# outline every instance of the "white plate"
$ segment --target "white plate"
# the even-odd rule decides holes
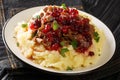
[[[105,34],[106,38],[104,49],[99,61],[97,64],[92,66],[88,68],[82,69],[84,70],[72,71],[58,71],[46,68],[34,63],[28,59],[24,57],[21,53],[20,49],[16,46],[16,42],[14,38],[13,37],[14,29],[18,22],[24,21],[28,21],[32,16],[35,13],[39,11],[41,10],[39,9],[43,9],[44,6],[38,6],[40,7],[36,7],[25,10],[20,12],[11,18],[5,26],[3,27],[2,36],[5,44],[13,53],[14,54],[20,59],[25,62],[39,69],[45,70],[51,72],[58,73],[71,74],[75,74],[87,72],[95,69],[103,65],[109,61],[112,57],[114,53],[115,49],[116,46],[114,37],[112,33],[105,24],[104,24],[99,20],[93,16],[89,14],[82,11],[79,11],[82,13],[90,17],[91,17],[92,21],[96,26],[97,27],[103,30]]]

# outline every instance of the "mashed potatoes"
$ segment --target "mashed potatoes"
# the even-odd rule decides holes
[[[99,41],[100,42],[96,42],[93,38],[92,40],[92,44],[88,50],[87,50],[83,53],[78,52],[71,46],[73,45],[63,46],[63,48],[68,48],[66,49],[70,50],[64,53],[65,56],[63,57],[58,50],[48,50],[42,45],[36,44],[35,40],[33,38],[32,40],[33,32],[34,31],[29,28],[29,22],[24,22],[24,21],[19,23],[18,24],[15,28],[15,35],[16,41],[22,53],[25,57],[29,59],[33,62],[37,64],[45,67],[54,69],[59,70],[68,70],[81,69],[85,67],[88,67],[95,64],[98,61],[102,51],[102,49],[105,39],[104,32],[103,34],[102,30],[97,29],[97,27],[95,27],[95,32],[97,32],[98,33],[100,38]],[[88,56],[88,52],[90,51],[93,51],[94,52],[94,56]],[[38,40],[41,42],[41,39]],[[28,25],[25,25],[26,24]]]

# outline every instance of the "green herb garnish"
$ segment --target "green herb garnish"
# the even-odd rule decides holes
[[[70,51],[66,48],[62,48],[60,52],[61,56],[65,57],[65,52],[66,52]]]
[[[16,45],[19,47],[19,43],[17,41]]]
[[[61,5],[63,9],[67,9],[66,5],[64,3]]]
[[[37,31],[36,31],[32,33],[31,38],[35,37],[37,33]]]
[[[71,44],[75,50],[77,48],[78,42],[75,40],[74,39],[71,43]]]
[[[74,69],[68,66],[66,70],[69,71]]]
[[[61,44],[59,45],[64,46],[65,44],[65,42],[63,41],[59,43]]]
[[[27,26],[26,22],[25,24],[24,22],[22,25],[23,28],[26,28]]]
[[[37,15],[36,18],[39,19],[40,19],[40,15]]]
[[[100,37],[99,36],[98,32],[94,32],[94,40],[97,42],[99,42]]]
[[[57,30],[59,27],[57,21],[54,20],[53,23],[53,30]]]

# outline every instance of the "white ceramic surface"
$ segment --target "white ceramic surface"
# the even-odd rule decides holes
[[[99,61],[97,64],[87,68],[82,69],[84,70],[70,71],[58,71],[46,68],[34,63],[28,59],[24,57],[21,53],[19,48],[16,46],[16,42],[14,38],[13,37],[14,29],[18,22],[24,21],[28,21],[32,16],[35,13],[39,11],[41,10],[39,9],[43,9],[44,6],[40,6],[38,7],[34,7],[20,12],[11,18],[5,26],[3,27],[2,36],[5,44],[13,53],[14,54],[20,59],[25,62],[39,69],[45,70],[51,72],[59,73],[70,74],[79,74],[93,70],[103,65],[109,61],[113,55],[115,50],[116,44],[115,45],[115,40],[113,35],[106,25],[99,20],[93,16],[89,14],[82,11],[79,11],[82,13],[90,17],[91,17],[92,22],[97,26],[95,27],[99,27],[98,28],[103,30],[105,34],[106,38],[105,44],[104,45],[104,49]]]

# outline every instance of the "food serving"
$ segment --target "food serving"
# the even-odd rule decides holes
[[[102,49],[105,39],[105,37],[103,31],[99,29],[91,22],[91,18],[81,13],[75,8],[66,7],[64,3],[62,6],[47,6],[43,9],[33,15],[33,16],[29,21],[25,21],[19,22],[14,31],[15,33],[14,38],[16,39],[16,43],[19,48],[24,56],[33,62],[44,67],[62,71],[69,70],[79,70],[96,64],[102,54]]]

